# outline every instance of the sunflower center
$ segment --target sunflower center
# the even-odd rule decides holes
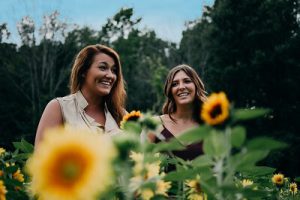
[[[70,181],[75,180],[79,176],[81,171],[81,167],[80,167],[77,162],[76,164],[74,161],[69,161],[67,162],[63,165],[61,170],[62,174],[62,178],[63,176],[66,180]]]
[[[52,172],[51,175],[50,180],[52,184],[58,187],[69,187],[74,186],[80,183],[82,179],[85,175],[86,174],[87,160],[84,156],[77,152],[64,152],[55,159],[57,159],[53,164],[53,165],[50,170]]]
[[[215,104],[210,113],[211,118],[215,118],[221,114],[222,112],[221,105],[219,104],[216,105]]]
[[[138,120],[139,118],[139,116],[132,116],[128,118],[127,121],[134,121],[134,122]]]
[[[198,183],[197,181],[196,186],[195,188],[197,192],[201,192],[202,191],[201,186],[199,182]]]
[[[280,177],[278,177],[277,180],[277,182],[282,182],[282,178]]]

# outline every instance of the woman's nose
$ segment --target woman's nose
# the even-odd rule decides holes
[[[181,82],[180,84],[179,82],[179,89],[185,89],[185,84]]]
[[[107,70],[106,77],[111,78],[115,77],[114,76],[114,73],[110,70]]]

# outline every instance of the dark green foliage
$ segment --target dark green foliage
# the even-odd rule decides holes
[[[290,148],[284,151],[272,154],[267,163],[286,173],[299,174],[292,166],[299,168],[300,164],[295,153],[300,151],[297,121],[299,119],[300,93],[299,89],[300,81],[300,53],[299,0],[280,0],[276,1],[262,0],[241,1],[233,0],[217,0],[212,8],[208,7],[202,18],[195,22],[193,27],[185,31],[181,42],[180,49],[184,59],[198,70],[210,91],[225,91],[228,95],[230,100],[234,102],[236,107],[262,107],[269,108],[273,111],[261,122],[253,121],[246,124],[250,132],[251,137],[260,134],[278,138],[290,144]]]

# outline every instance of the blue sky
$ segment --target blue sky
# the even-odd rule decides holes
[[[60,15],[60,19],[70,23],[74,23],[81,26],[86,25],[97,30],[105,23],[107,19],[111,17],[118,12],[121,7],[134,7],[134,18],[142,17],[140,28],[154,29],[157,34],[162,39],[174,42],[179,42],[181,38],[181,34],[185,27],[185,22],[199,18],[201,16],[203,5],[212,5],[215,0],[0,0],[0,24],[5,22],[8,23],[9,31],[13,33],[11,41],[15,43],[19,43],[19,38],[16,33],[17,32],[16,25],[24,16],[30,16],[38,26],[42,23],[43,17],[46,13],[48,15],[55,10],[59,11]]]

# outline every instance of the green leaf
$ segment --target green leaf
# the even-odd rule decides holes
[[[14,159],[19,160],[27,160],[31,155],[31,153],[21,153],[17,154],[15,157],[14,155]]]
[[[4,170],[8,173],[14,173],[18,170],[18,166],[10,166],[8,167]]]
[[[209,136],[205,139],[204,140],[203,149],[205,153],[206,154],[213,157],[216,156],[220,156],[225,153],[227,152],[226,141],[225,135],[222,133],[218,133],[214,131],[212,132],[211,132]]]
[[[200,156],[195,159],[191,161],[192,165],[196,167],[204,167],[211,166],[213,165],[213,161],[211,157],[211,156],[206,155],[202,155]]]
[[[277,170],[274,168],[263,166],[254,166],[249,168],[243,169],[243,175],[246,176],[252,177],[253,176],[261,176],[274,174],[273,173]]]
[[[164,178],[164,180],[169,181],[182,181],[188,179],[193,179],[197,176],[196,175],[200,174],[200,177],[205,180],[211,177],[212,177],[212,172],[207,167],[203,167],[203,168],[184,169],[180,169],[176,171],[173,171],[167,174]],[[202,175],[203,172],[203,177]]]
[[[248,120],[256,118],[263,116],[271,111],[269,110],[271,109],[265,109],[260,108],[256,109],[236,109],[233,113],[233,117],[232,115],[233,121],[237,121]]]
[[[244,127],[240,126],[237,126],[232,129],[231,139],[231,143],[233,147],[241,147],[244,142],[246,138],[246,131]]]
[[[181,181],[186,179],[190,179],[194,178],[196,173],[195,170],[181,170],[177,171],[174,171],[167,174],[164,178],[164,180],[169,181]]]
[[[25,153],[33,153],[34,149],[34,146],[25,140],[23,139],[19,142],[13,142],[14,147]]]
[[[243,196],[248,198],[246,199],[264,199],[270,195],[268,191],[262,190],[257,190],[257,189],[255,190],[251,188],[243,188],[242,193],[245,195]]]
[[[9,187],[15,188],[13,187],[17,186],[22,187],[23,185],[24,184],[18,181],[19,180],[11,179],[5,179],[5,185],[7,185]]]
[[[141,125],[140,124],[136,122],[128,121],[129,122],[125,122],[124,125],[124,130],[129,133],[133,133],[139,135],[140,135],[140,134],[142,131]]]
[[[248,142],[247,146],[246,144],[247,149],[252,150],[273,150],[277,149],[286,148],[288,145],[286,143],[274,140],[274,139],[266,137],[258,137],[260,138],[256,138]]]
[[[245,169],[249,169],[249,167],[253,167],[257,162],[265,158],[269,153],[269,151],[257,150],[253,151],[252,151],[245,153],[240,153],[233,156],[232,157],[230,161],[236,167],[237,171],[243,172],[242,171]]]
[[[300,177],[296,177],[294,180],[298,182],[300,182]]]
[[[209,133],[211,129],[211,127],[207,126],[201,126],[199,127],[190,129],[182,134],[177,138],[179,141],[185,145],[187,145],[201,141],[208,136]]]
[[[173,139],[167,142],[162,141],[162,142],[155,144],[153,151],[156,152],[166,151],[181,150],[185,149],[185,145],[184,147],[176,138],[173,138]]]

